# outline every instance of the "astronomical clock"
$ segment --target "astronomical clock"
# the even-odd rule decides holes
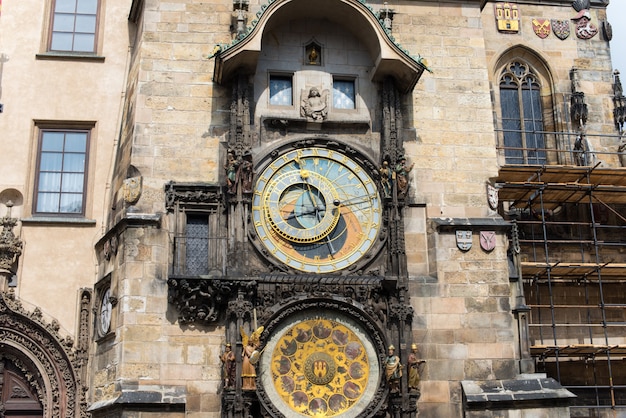
[[[413,312],[407,297],[408,282],[404,246],[404,209],[408,182],[398,114],[395,110],[397,92],[392,82],[383,85],[381,135],[378,141],[345,134],[362,128],[338,123],[338,137],[311,128],[310,123],[324,124],[328,109],[322,108],[314,119],[304,108],[303,117],[286,120],[265,119],[260,141],[252,140],[246,76],[235,82],[231,112],[231,126],[228,144],[224,149],[223,180],[219,185],[207,184],[170,183],[166,185],[166,208],[185,229],[177,234],[185,238],[184,252],[177,252],[175,266],[169,280],[169,300],[177,309],[179,322],[214,327],[217,323],[224,332],[222,355],[222,416],[226,418],[263,417],[281,418],[312,417],[415,418],[419,391],[408,387],[407,373],[402,373],[411,345]],[[391,356],[390,345],[398,348]],[[282,132],[288,123],[290,134]]]

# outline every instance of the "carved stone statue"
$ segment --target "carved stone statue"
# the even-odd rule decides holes
[[[328,112],[328,90],[324,90],[320,91],[318,87],[312,87],[307,91],[303,89],[301,103],[301,116],[306,117],[308,121],[321,122],[326,119]]]
[[[241,186],[241,192],[246,193],[252,193],[253,185],[252,186],[253,176],[253,165],[251,153],[247,152],[241,157],[236,157],[232,151],[228,151],[227,160],[224,166],[226,173],[227,189],[228,193],[234,195],[238,193],[239,186]]]
[[[419,386],[420,378],[419,369],[421,364],[426,362],[417,358],[417,344],[412,344],[411,348],[411,352],[408,357],[407,363],[408,369],[408,386],[410,391],[417,391]]]
[[[240,179],[243,193],[253,193],[253,166],[252,157],[250,153],[245,153],[238,169],[238,178]]]
[[[395,170],[395,177],[397,189],[397,193],[399,198],[404,198],[408,192],[409,184],[409,180],[408,176],[414,165],[406,166],[406,158],[401,156],[400,162],[396,165]]]
[[[227,183],[228,192],[231,194],[235,194],[237,185],[236,180],[239,163],[232,152],[229,150],[227,157],[227,161],[224,167],[226,171]]]
[[[379,170],[384,197],[391,197],[391,188],[392,174],[388,161],[383,161],[382,166]]]
[[[22,253],[22,241],[13,234],[13,229],[19,220],[11,217],[11,208],[14,204],[10,201],[6,203],[8,210],[7,216],[0,218],[0,226],[2,226],[2,230],[0,233],[0,272],[10,273],[16,258]]]
[[[224,388],[233,388],[235,384],[236,368],[236,362],[235,354],[233,353],[231,344],[227,343],[225,347],[225,352],[219,357],[223,364],[223,370]]]
[[[388,355],[385,361],[385,372],[386,378],[390,388],[390,393],[395,394],[399,392],[400,380],[402,376],[402,365],[399,358],[395,353],[395,347],[391,344],[388,349]]]

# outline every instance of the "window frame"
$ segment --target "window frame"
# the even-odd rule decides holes
[[[93,32],[81,32],[76,30],[76,23],[74,20],[74,29],[70,32],[55,31],[55,18],[57,14],[57,5],[60,0],[53,0],[50,5],[49,21],[47,35],[47,39],[45,49],[46,53],[55,55],[84,56],[93,56],[97,55],[99,48],[99,38],[102,2],[101,0],[92,0],[96,2],[96,10],[95,14],[77,13],[76,10],[72,13],[62,13],[65,14],[72,14],[76,19],[76,16],[95,16],[95,24]],[[62,49],[53,49],[52,45],[55,32],[56,33],[72,33],[72,50]],[[93,45],[91,51],[75,50],[74,47],[76,34],[81,34],[81,33],[93,35]],[[76,4],[77,4],[79,0],[75,0]],[[58,14],[62,14],[60,11]]]
[[[205,275],[214,273],[219,270],[221,275],[226,275],[227,255],[225,249],[227,245],[227,237],[224,232],[224,226],[223,207],[218,202],[203,204],[180,204],[175,211],[177,219],[173,245],[173,257],[171,265],[171,271],[174,276],[189,277],[201,277]],[[190,219],[203,220],[202,224],[206,226],[206,236],[198,235],[190,235]],[[190,260],[199,256],[206,257],[206,263],[200,265],[206,269],[192,269]],[[201,255],[191,248],[196,248],[191,241],[205,243]]]
[[[86,215],[87,197],[89,180],[90,160],[90,151],[92,142],[93,124],[80,126],[76,125],[56,126],[38,126],[36,149],[36,156],[34,169],[33,194],[32,192],[33,202],[31,212],[34,217],[84,218]],[[64,212],[60,211],[52,212],[38,211],[40,187],[42,153],[42,146],[44,134],[49,132],[76,133],[86,133],[86,138],[84,156],[83,176],[81,193],[81,210],[76,212]],[[53,192],[59,194],[59,204],[62,191],[59,184],[59,190]],[[62,152],[62,156],[66,156],[65,145],[65,140]],[[74,192],[71,194],[78,194],[78,192]],[[65,171],[60,171],[61,175]]]

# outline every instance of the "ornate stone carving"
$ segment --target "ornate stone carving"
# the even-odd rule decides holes
[[[179,314],[178,319],[181,324],[196,322],[212,322],[217,320],[218,315],[215,297],[217,293],[216,289],[211,286],[209,280],[198,280],[194,281],[188,280],[182,280],[178,281],[170,279],[168,282],[169,286],[169,301],[177,306]]]
[[[402,209],[405,203],[409,185],[407,176],[410,169],[404,164],[404,150],[402,133],[402,112],[400,102],[400,95],[392,79],[388,78],[384,81],[382,94],[383,108],[381,147],[382,165],[386,162],[393,170],[396,180],[391,182],[391,196],[386,200],[387,206],[383,217],[389,238],[388,249],[389,254],[387,271],[391,274],[400,277],[406,277],[406,251],[404,239],[404,223]],[[398,180],[399,175],[403,178]]]
[[[179,183],[169,182],[165,184],[165,200],[166,208],[169,212],[173,211],[177,204],[188,204],[192,205],[211,204],[217,204],[223,202],[223,195],[220,187],[216,185],[199,184]]]
[[[15,236],[13,229],[17,224],[18,220],[11,217],[11,208],[13,205],[10,200],[6,205],[8,209],[8,212],[6,216],[0,219],[0,225],[2,225],[2,230],[0,233],[0,272],[11,273],[17,257],[21,254],[22,248],[22,241]]]
[[[123,195],[124,201],[128,204],[136,204],[141,196],[142,184],[142,177],[140,176],[128,178],[123,181]]]
[[[61,338],[58,333],[59,326],[56,322],[48,323],[43,321],[41,313],[36,311],[29,313],[23,309],[20,302],[16,300],[13,292],[2,292],[0,296],[0,340],[11,343],[7,346],[14,348],[12,356],[15,364],[21,364],[25,375],[31,377],[29,383],[41,402],[47,415],[54,418],[70,418],[87,417],[87,405],[84,396],[86,391],[76,370],[81,368],[84,358],[72,349],[72,340],[67,338]],[[36,359],[37,364],[31,360]]]
[[[230,126],[228,144],[228,148],[233,154],[235,159],[242,158],[246,152],[250,152],[251,142],[250,103],[249,98],[250,89],[247,76],[243,75],[239,75],[235,83],[233,83],[232,98],[230,110]]]
[[[301,116],[306,117],[308,121],[317,122],[322,122],[327,119],[329,104],[329,90],[314,86],[309,89],[303,89],[301,93]]]
[[[237,158],[232,150],[229,150],[227,156],[227,160],[224,166],[226,171],[227,189],[228,194],[232,195],[245,194],[249,194],[253,192],[253,162],[250,152],[246,152],[243,156]]]
[[[579,89],[578,70],[576,68],[572,68],[570,72],[571,90],[572,90],[571,105],[570,112],[572,121],[579,129],[583,129],[586,124],[588,115],[588,108],[585,100],[585,96],[584,92],[580,92]]]
[[[591,17],[589,12],[590,4],[589,0],[575,0],[571,6],[578,12],[576,16],[571,19],[575,22],[576,28],[576,34],[578,38],[583,39],[590,39],[595,36],[598,32],[597,26],[591,23]]]
[[[571,99],[571,115],[572,121],[577,124],[581,127],[585,125],[587,121],[588,114],[588,110],[587,105],[585,102],[585,94],[582,92],[573,92]]]
[[[623,93],[622,84],[620,78],[620,73],[617,69],[614,72],[614,95],[613,99],[614,103],[614,112],[613,110],[615,124],[620,134],[623,134],[624,130],[624,124],[626,121],[626,98]]]

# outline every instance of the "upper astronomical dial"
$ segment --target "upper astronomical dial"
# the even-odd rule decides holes
[[[255,230],[263,245],[277,261],[301,271],[316,273],[333,272],[346,268],[360,259],[373,247],[381,225],[381,204],[375,182],[356,161],[342,153],[327,148],[309,147],[290,151],[280,156],[263,169],[256,184],[252,205],[252,216]]]
[[[337,224],[340,216],[339,207],[333,207],[333,202],[339,202],[338,197],[331,183],[322,176],[315,172],[311,173],[305,170],[283,172],[272,182],[264,203],[266,212],[266,218],[270,223],[274,231],[289,241],[301,243],[307,243],[315,242],[327,236]]]

